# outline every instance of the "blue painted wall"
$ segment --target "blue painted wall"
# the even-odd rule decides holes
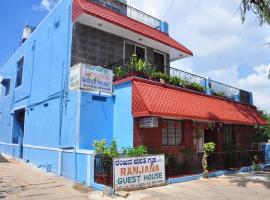
[[[80,125],[79,134],[80,132],[79,139],[79,148],[84,149],[93,149],[92,145],[94,140],[106,139],[108,143],[112,140],[113,124],[113,98],[106,96],[102,96],[104,101],[93,100],[91,96],[101,96],[98,94],[89,93],[85,92],[81,92],[80,113]]]
[[[11,82],[10,95],[4,96],[5,87],[1,86],[0,107],[0,111],[2,115],[0,130],[0,141],[8,143],[12,143],[13,111],[24,106],[27,111],[25,121],[25,136],[24,143],[33,145],[48,146],[59,146],[60,142],[59,133],[61,129],[62,114],[61,110],[62,106],[65,102],[64,95],[64,91],[67,91],[68,76],[70,65],[71,41],[72,36],[71,5],[71,0],[62,0],[56,7],[41,23],[31,35],[29,39],[18,49],[1,70],[1,75],[5,78],[10,78]],[[17,62],[24,56],[23,78],[21,86],[15,88],[15,84],[17,72]],[[63,138],[65,143],[70,143],[67,138]]]
[[[132,83],[131,81],[120,84],[114,87],[114,95],[115,93],[114,100],[113,122],[113,138],[115,138],[116,139],[118,143],[120,148],[123,147],[133,147],[133,127],[132,106]]]

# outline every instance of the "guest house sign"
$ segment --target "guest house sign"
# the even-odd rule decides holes
[[[114,187],[115,191],[127,191],[145,188],[162,185],[165,183],[165,155],[155,155],[153,156],[138,157],[128,158],[115,158],[113,161],[114,183]]]
[[[81,89],[94,92],[99,92],[103,93],[112,94],[112,88],[113,74],[112,70],[109,70],[101,67],[84,64],[79,64],[71,68],[70,77],[70,89]]]

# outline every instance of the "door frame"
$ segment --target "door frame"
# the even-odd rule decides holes
[[[14,125],[14,121],[16,116],[16,112],[22,110],[24,110],[24,123],[23,130],[24,128],[23,135],[23,136],[20,135],[18,143],[19,149],[19,158],[22,159],[23,159],[23,152],[24,144],[23,146],[24,142],[23,144],[25,134],[26,122],[25,124],[26,120],[26,116],[27,117],[26,113],[27,109],[26,111],[26,105],[22,105],[24,106],[17,107],[13,109],[12,110],[13,117],[12,124],[12,129],[11,136],[13,136]],[[12,138],[11,138],[12,140],[14,139]],[[12,142],[13,144],[13,141]]]

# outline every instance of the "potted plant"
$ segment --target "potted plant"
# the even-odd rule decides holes
[[[169,83],[170,77],[171,76],[169,76],[165,73],[161,73],[160,71],[160,82],[163,83]]]
[[[114,77],[115,75],[114,79],[115,81],[120,80],[127,76],[127,74],[125,70],[124,71],[123,66],[118,66],[114,68]]]
[[[112,158],[119,157],[119,154],[117,150],[118,146],[116,141],[114,139],[111,143],[109,147],[107,147],[107,144],[105,139],[103,139],[99,141],[95,140],[93,144],[93,146],[97,155],[96,156],[96,162],[98,162],[99,170],[97,174],[96,175],[96,182],[110,186],[112,183]]]
[[[189,89],[200,92],[204,92],[205,91],[203,86],[198,83],[194,82],[190,83],[187,87]]]
[[[176,77],[177,76],[173,76],[169,78],[169,83],[175,86],[179,86],[180,82],[180,78]]]

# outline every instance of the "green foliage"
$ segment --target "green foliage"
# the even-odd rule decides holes
[[[213,152],[215,150],[216,144],[212,142],[208,142],[210,143],[206,143],[203,145],[204,151],[202,162],[203,170],[204,168],[203,176],[204,178],[208,178],[208,161],[209,153]]]
[[[259,162],[259,159],[257,155],[254,156],[253,165],[252,166],[254,171],[260,171],[261,169],[260,165],[259,164],[260,160]]]
[[[205,152],[208,153],[213,152],[215,150],[216,144],[212,142],[208,142],[210,143],[205,143],[203,146]]]
[[[116,141],[117,140],[113,140],[110,145],[108,149],[109,155],[109,156],[113,158],[118,157],[119,157],[119,154],[117,148],[118,150],[118,145]]]
[[[270,0],[242,0],[241,3],[240,7],[242,20],[244,23],[247,12],[248,12],[252,11],[257,17],[261,26],[263,24],[265,23],[269,25],[270,25]]]
[[[118,146],[116,141],[114,139],[111,143],[110,146],[107,146],[107,143],[105,139],[101,139],[103,140],[96,140],[93,142],[93,146],[95,150],[96,154],[99,154],[106,157],[107,156],[112,158],[119,157],[119,152],[118,154],[117,148]]]
[[[114,68],[114,75],[117,77],[124,77],[128,74],[127,73],[124,69],[123,66],[118,66]]]
[[[254,135],[253,142],[259,143],[264,142],[268,142],[266,141],[270,140],[270,115],[266,113],[261,111],[262,112],[262,116],[268,123],[268,125],[266,126],[261,126],[257,125],[255,126],[256,134]]]
[[[123,152],[125,156],[126,157],[137,157],[147,155],[148,152],[147,151],[145,147],[143,146],[138,146],[140,147],[130,148],[125,148],[124,147]]]
[[[195,82],[193,82],[189,84],[188,87],[190,89],[195,90],[200,92],[204,92],[205,91],[204,87],[200,84]]]
[[[176,86],[180,86],[179,85],[181,81],[181,79],[175,76],[173,76],[169,78],[169,83]]]
[[[226,97],[225,93],[223,92],[215,92],[213,93],[216,97],[217,96],[224,98]]]

